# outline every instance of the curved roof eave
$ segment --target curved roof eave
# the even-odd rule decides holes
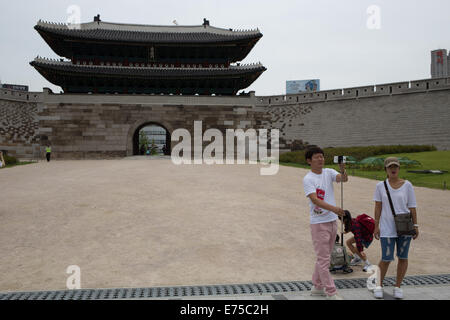
[[[48,23],[39,21],[34,28],[38,31],[44,31],[51,35],[77,38],[80,39],[96,39],[106,41],[140,42],[187,43],[206,43],[229,42],[243,40],[260,39],[262,36],[258,29],[252,30],[230,30],[207,26],[162,26],[130,25],[118,24],[103,22],[93,22],[75,25]]]
[[[99,74],[115,76],[118,75],[137,76],[178,77],[184,76],[188,77],[203,76],[209,75],[214,76],[235,76],[254,73],[262,73],[267,69],[260,63],[232,66],[229,68],[193,68],[139,67],[111,66],[87,65],[75,65],[69,62],[48,59],[37,57],[29,64],[36,68],[40,68],[62,72],[71,72],[81,74]]]

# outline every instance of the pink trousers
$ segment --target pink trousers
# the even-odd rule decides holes
[[[317,290],[325,289],[326,294],[330,296],[336,294],[337,291],[332,277],[329,271],[331,253],[334,245],[337,232],[337,220],[331,222],[315,224],[310,224],[311,230],[312,240],[316,257],[317,258],[313,275],[312,282]]]

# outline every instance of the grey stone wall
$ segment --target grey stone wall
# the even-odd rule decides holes
[[[212,128],[219,129],[225,138],[225,129],[234,129],[261,128],[262,120],[268,116],[263,109],[255,108],[256,101],[254,95],[231,97],[128,95],[53,94],[46,88],[42,93],[24,93],[7,90],[2,90],[0,95],[1,113],[0,150],[8,150],[10,154],[22,158],[43,158],[45,146],[48,142],[52,147],[52,159],[103,158],[128,156],[133,154],[133,137],[139,128],[148,123],[156,123],[162,125],[171,133],[177,128],[186,128],[194,137],[194,121],[202,121],[202,131]],[[203,142],[204,147],[210,142]]]
[[[194,121],[202,121],[202,132],[210,128],[217,128],[225,135],[226,128],[260,128],[265,113],[255,110],[252,106],[202,105],[172,105],[150,104],[112,104],[98,103],[94,104],[80,103],[43,103],[39,111],[39,132],[43,136],[42,141],[44,145],[48,140],[52,146],[52,158],[97,158],[120,157],[133,155],[133,137],[139,128],[148,123],[157,123],[166,128],[170,135],[175,129],[182,128],[188,129],[193,139],[194,133]]]
[[[373,86],[326,91],[299,95],[258,97],[258,104],[267,108],[270,120],[262,124],[270,128],[276,128],[280,130],[280,137],[284,138],[288,147],[295,139],[325,147],[405,144],[403,145],[422,144],[432,144],[443,150],[450,149],[450,83],[450,79],[431,79]]]
[[[44,145],[48,142],[52,144],[53,158],[103,158],[133,155],[133,135],[142,126],[149,123],[156,123],[165,127],[170,133],[179,128],[185,128],[194,136],[194,121],[203,121],[203,132],[210,128],[217,128],[225,135],[225,129],[275,128],[280,130],[280,149],[286,149],[299,140],[324,147],[406,144],[433,144],[439,149],[450,149],[450,78],[438,79],[429,79],[291,95],[257,97],[253,95],[232,97],[122,95],[54,94],[45,89],[43,93],[24,93],[0,90],[0,150],[8,150],[10,154],[22,158],[34,158],[44,153]]]
[[[38,130],[39,126],[37,114],[37,102],[31,102],[12,100],[0,99],[0,150],[7,151],[8,155],[14,156],[20,158],[37,158],[39,155],[39,139]]]

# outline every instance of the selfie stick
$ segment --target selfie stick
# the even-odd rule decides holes
[[[341,182],[341,209],[343,209],[343,172],[341,168],[341,179],[340,184]],[[344,221],[344,217],[342,217],[341,220],[341,243],[342,247],[344,245],[343,242],[344,242],[343,239],[344,227],[343,229]],[[339,157],[338,159],[338,163],[341,164],[343,161],[343,157]]]

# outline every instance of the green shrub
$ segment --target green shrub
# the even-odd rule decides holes
[[[366,165],[361,165],[358,169],[362,170],[363,171],[377,171],[384,170],[384,166],[383,165],[375,164],[370,164]]]
[[[11,156],[5,155],[4,156],[5,164],[8,165],[14,165],[18,163],[19,162],[17,158]]]
[[[306,164],[306,162],[304,158],[305,156],[305,151],[303,150],[301,151],[296,151],[284,153],[279,156],[279,161],[281,162],[298,163],[302,164]]]
[[[370,157],[387,154],[405,153],[409,153],[429,151],[437,151],[436,147],[429,145],[388,145],[384,146],[351,147],[347,147],[325,148],[323,149],[325,153],[325,164],[329,165],[333,164],[334,156],[342,155],[354,157],[357,161]],[[303,165],[307,165],[305,158],[305,150],[300,151],[288,152],[280,155],[279,160],[281,162],[302,164]]]

